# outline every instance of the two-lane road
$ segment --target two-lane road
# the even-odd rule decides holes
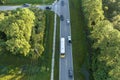
[[[73,77],[69,77],[69,75],[68,70],[71,69],[72,69],[72,74],[73,72],[73,66],[72,51],[72,43],[69,43],[68,40],[68,36],[71,36],[71,27],[70,23],[67,23],[67,19],[71,20],[70,19],[70,15],[69,6],[69,1],[67,0],[59,0],[60,8],[60,15],[63,15],[64,19],[62,22],[60,19],[60,40],[63,36],[65,39],[65,57],[64,58],[60,58],[59,67],[60,65],[59,70],[59,80],[74,80],[74,74]]]

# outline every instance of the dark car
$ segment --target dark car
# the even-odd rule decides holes
[[[27,3],[23,4],[23,7],[30,7],[32,5],[30,4]]]
[[[64,19],[63,15],[60,15],[60,20],[63,21]]]
[[[71,68],[68,70],[68,74],[71,79],[73,76],[73,72]]]
[[[50,10],[51,8],[52,7],[48,6],[47,5],[46,10]]]
[[[64,6],[64,1],[61,1],[61,6]]]

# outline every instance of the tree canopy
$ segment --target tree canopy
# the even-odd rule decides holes
[[[43,35],[44,31],[45,25],[43,12],[39,10],[35,12],[31,10],[30,10],[27,8],[22,8],[24,9],[19,9],[6,13],[8,12],[1,12],[0,15],[0,39],[1,43],[0,41],[1,48],[0,46],[1,52],[4,50],[8,51],[10,53],[15,54],[13,55],[20,54],[26,56],[32,54],[33,55],[35,55],[36,51],[38,55],[39,53],[39,57],[40,56],[44,49],[43,46],[43,39],[44,33]],[[41,16],[41,21],[37,21],[39,17],[38,14]],[[34,32],[38,31],[37,32],[37,33]],[[40,28],[41,30],[38,29]],[[40,13],[37,13],[38,12]]]
[[[119,56],[118,56],[120,52],[120,32],[114,29],[111,23],[107,21],[102,21],[100,22],[96,25],[91,33],[92,33],[91,36],[91,38],[95,40],[94,43],[93,47],[95,48],[93,49],[98,49],[99,51],[99,55],[97,52],[97,55],[95,59],[93,59],[93,67],[94,75],[93,73],[95,80],[102,80],[100,79],[105,80],[107,79],[110,80],[108,79],[113,80],[117,80],[119,78],[118,75],[120,76],[119,71],[119,62],[120,64]],[[94,67],[96,64],[97,68]],[[116,70],[115,71],[115,72],[112,71]],[[116,77],[113,76],[116,75]]]
[[[83,11],[88,28],[90,32],[90,34],[88,35],[90,38],[92,45],[90,43],[92,49],[90,53],[92,53],[91,62],[91,69],[94,80],[116,80],[120,79],[120,58],[119,60],[120,54],[120,28],[119,24],[120,20],[119,14],[120,10],[119,6],[120,2],[119,0],[82,0]],[[104,15],[103,13],[104,11]]]

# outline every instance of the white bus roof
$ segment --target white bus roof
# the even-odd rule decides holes
[[[61,38],[60,47],[60,53],[63,54],[65,53],[65,38]]]

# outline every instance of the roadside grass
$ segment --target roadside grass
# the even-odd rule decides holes
[[[28,3],[35,4],[50,4],[55,0],[6,0],[6,3],[5,4],[13,5],[20,4]]]
[[[60,43],[59,45],[60,40],[59,42],[60,38],[60,20],[58,15],[57,18],[57,22],[56,35],[56,41],[55,54],[55,61],[54,74],[54,80],[59,80],[59,55],[60,57],[59,53],[60,53],[59,49]]]
[[[88,64],[87,59],[88,50],[87,49],[87,42],[85,32],[85,28],[86,28],[83,17],[80,6],[81,6],[80,4],[81,0],[70,0],[70,6],[71,22],[71,27],[72,37],[73,53],[73,57],[74,73],[74,79],[77,80],[86,80],[85,77],[85,76],[82,71],[82,66],[84,65],[87,69]]]
[[[52,50],[53,34],[53,30],[54,13],[52,12],[48,12],[47,10],[46,15],[46,21],[47,23],[45,31],[45,36],[44,40],[45,42],[44,47],[45,45],[45,50],[43,54],[40,59],[36,60],[34,60],[34,61],[28,58],[26,58],[22,56],[15,56],[8,53],[9,54],[6,54],[0,55],[0,80],[49,80],[50,78],[51,70],[51,66]]]

